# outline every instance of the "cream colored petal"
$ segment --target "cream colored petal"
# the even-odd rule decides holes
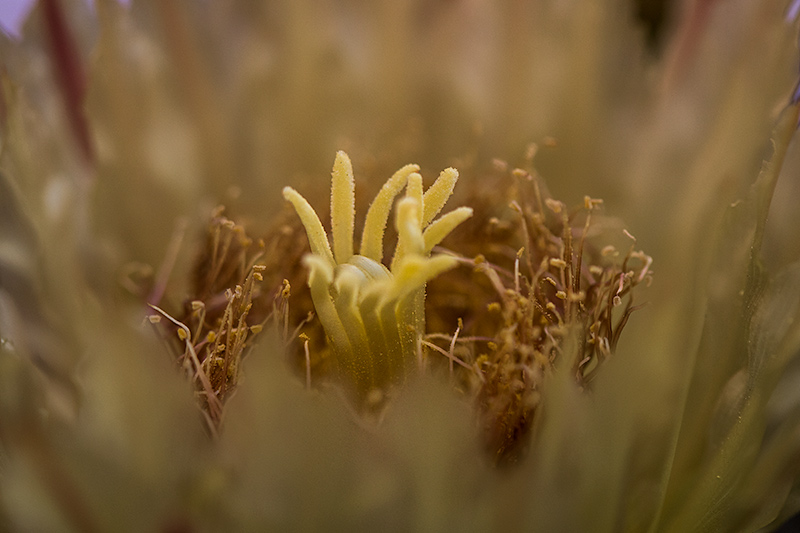
[[[333,269],[324,259],[316,255],[311,254],[304,257],[303,262],[309,270],[309,276],[308,283],[316,312],[337,354],[342,353],[348,353],[351,349],[349,340],[343,325],[331,298],[329,288],[333,280]]]
[[[466,207],[460,207],[442,216],[427,227],[423,234],[424,242],[424,253],[429,254],[433,248],[437,245],[460,224],[472,216],[473,212],[472,208]]]
[[[444,255],[440,255],[430,258],[426,258],[420,255],[409,255],[399,262],[390,288],[384,293],[382,300],[384,304],[400,299],[415,290],[423,286],[430,280],[459,264],[456,258]]]
[[[452,194],[459,175],[457,170],[453,168],[449,168],[442,171],[439,177],[424,194],[422,224],[424,228],[436,217]]]
[[[369,356],[370,350],[367,339],[367,335],[358,305],[358,296],[361,288],[367,281],[366,275],[358,268],[349,264],[338,266],[333,286],[335,290],[334,304],[352,348],[347,354],[338,354],[346,359],[343,362],[352,374],[360,389],[368,390],[372,384],[372,362]]]
[[[346,263],[353,254],[353,244],[355,209],[354,179],[351,161],[345,152],[339,151],[336,156],[332,173],[331,196],[331,210],[333,249],[335,259],[338,264]]]
[[[406,184],[409,175],[419,170],[418,165],[410,164],[399,169],[382,187],[370,206],[365,219],[360,248],[361,255],[380,263],[383,258],[383,238],[389,215],[394,199]]]
[[[363,256],[361,255],[354,255],[351,259],[348,264],[357,267],[366,277],[369,281],[389,279],[391,275],[388,269],[381,263]]]
[[[406,197],[399,202],[397,206],[396,217],[396,227],[398,234],[398,242],[396,252],[393,261],[393,267],[403,257],[408,254],[421,254],[424,248],[424,241],[419,223],[419,215],[420,207],[417,199],[410,197]]]
[[[316,213],[307,201],[295,190],[290,187],[284,187],[283,192],[283,197],[293,205],[305,228],[308,238],[312,253],[317,256],[325,260],[331,269],[335,264],[327,235]]]
[[[417,210],[416,223],[422,229],[422,219],[424,208],[424,200],[422,176],[418,173],[414,173],[410,175],[409,174],[407,187],[406,198],[412,198],[416,200],[419,207]]]
[[[372,364],[376,385],[385,384],[391,381],[391,359],[401,356],[392,331],[397,329],[396,325],[383,323],[382,314],[381,298],[389,289],[392,283],[389,278],[371,283],[363,288],[359,295],[359,311],[366,330],[371,353]]]

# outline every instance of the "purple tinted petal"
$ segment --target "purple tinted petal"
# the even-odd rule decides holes
[[[785,17],[787,22],[792,22],[797,19],[797,18],[800,13],[800,0],[792,0],[787,9]]]

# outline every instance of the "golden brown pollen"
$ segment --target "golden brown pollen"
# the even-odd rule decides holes
[[[461,390],[475,395],[482,423],[485,446],[498,464],[516,463],[524,454],[539,399],[539,387],[559,357],[565,336],[577,332],[581,348],[577,360],[567,362],[580,386],[589,387],[601,365],[612,354],[629,317],[634,310],[633,293],[635,286],[650,279],[650,257],[635,249],[631,234],[623,232],[631,246],[622,259],[613,245],[603,246],[605,220],[596,213],[603,201],[585,196],[582,207],[569,211],[564,203],[549,197],[541,180],[520,168],[508,172],[505,164],[500,171],[510,176],[510,203],[495,191],[475,191],[475,215],[462,232],[445,243],[461,253],[476,254],[474,259],[463,258],[474,270],[470,273],[463,268],[430,283],[429,294],[431,324],[442,329],[463,316],[468,336],[461,336],[460,355],[469,370],[457,370]],[[469,295],[462,294],[466,285],[470,286]]]

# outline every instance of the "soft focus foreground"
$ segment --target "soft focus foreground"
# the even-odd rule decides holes
[[[244,2],[132,2],[129,7],[98,0],[94,14],[80,0],[41,0],[17,42],[3,38],[0,117],[0,529],[95,531],[349,529],[391,530],[753,531],[774,526],[800,509],[800,316],[800,223],[795,205],[800,157],[796,141],[797,24],[788,2],[688,1],[674,8],[658,44],[650,47],[628,1],[506,2]],[[582,349],[568,334],[558,343],[561,355],[537,388],[536,419],[527,452],[512,468],[495,470],[481,449],[474,406],[460,385],[423,373],[399,389],[378,423],[363,421],[331,387],[307,387],[291,368],[284,345],[295,323],[260,331],[259,323],[290,316],[281,279],[287,277],[303,308],[305,238],[282,207],[281,186],[292,185],[317,206],[325,204],[331,154],[346,148],[370,198],[394,171],[413,160],[425,175],[453,165],[462,175],[456,200],[477,213],[443,243],[468,257],[489,251],[458,250],[458,231],[479,231],[479,212],[501,222],[515,219],[508,203],[518,198],[503,169],[532,162],[531,143],[542,144],[529,171],[544,176],[554,197],[574,206],[586,195],[605,199],[604,210],[625,223],[605,230],[626,250],[625,226],[654,260],[655,282],[637,299],[649,304],[631,317],[615,351],[586,387],[569,362],[583,360]],[[460,313],[431,315],[431,306],[457,302],[435,286],[429,283],[428,329],[451,335],[460,328]],[[209,347],[208,372],[219,384],[186,380],[199,374],[186,340]],[[207,215],[219,203],[263,241],[251,241],[218,211],[209,228]],[[190,325],[160,340],[147,315]],[[440,278],[464,280],[460,293],[472,294],[471,277],[461,265]],[[200,313],[212,313],[242,327],[208,328]],[[238,353],[236,361],[217,357],[220,334]],[[235,255],[216,255],[229,233]],[[211,413],[210,389],[220,392],[220,409]],[[274,307],[251,305],[260,293]]]

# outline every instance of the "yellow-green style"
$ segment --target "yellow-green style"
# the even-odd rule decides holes
[[[386,182],[373,201],[366,216],[359,254],[354,254],[353,245],[355,210],[354,180],[351,161],[345,152],[338,151],[333,167],[331,193],[331,215],[332,243],[316,213],[307,201],[290,186],[283,189],[284,198],[293,204],[306,230],[312,253],[303,260],[310,271],[308,281],[314,305],[342,374],[351,381],[360,403],[381,396],[388,386],[401,382],[416,365],[419,338],[424,332],[424,290],[426,282],[457,265],[456,258],[441,254],[430,255],[432,250],[457,226],[473,214],[470,208],[460,207],[434,220],[450,197],[459,174],[452,167],[442,171],[438,179],[424,192],[418,165],[405,165]],[[398,240],[389,269],[382,262],[384,233],[393,201],[405,186],[407,194],[397,204],[395,218]]]

